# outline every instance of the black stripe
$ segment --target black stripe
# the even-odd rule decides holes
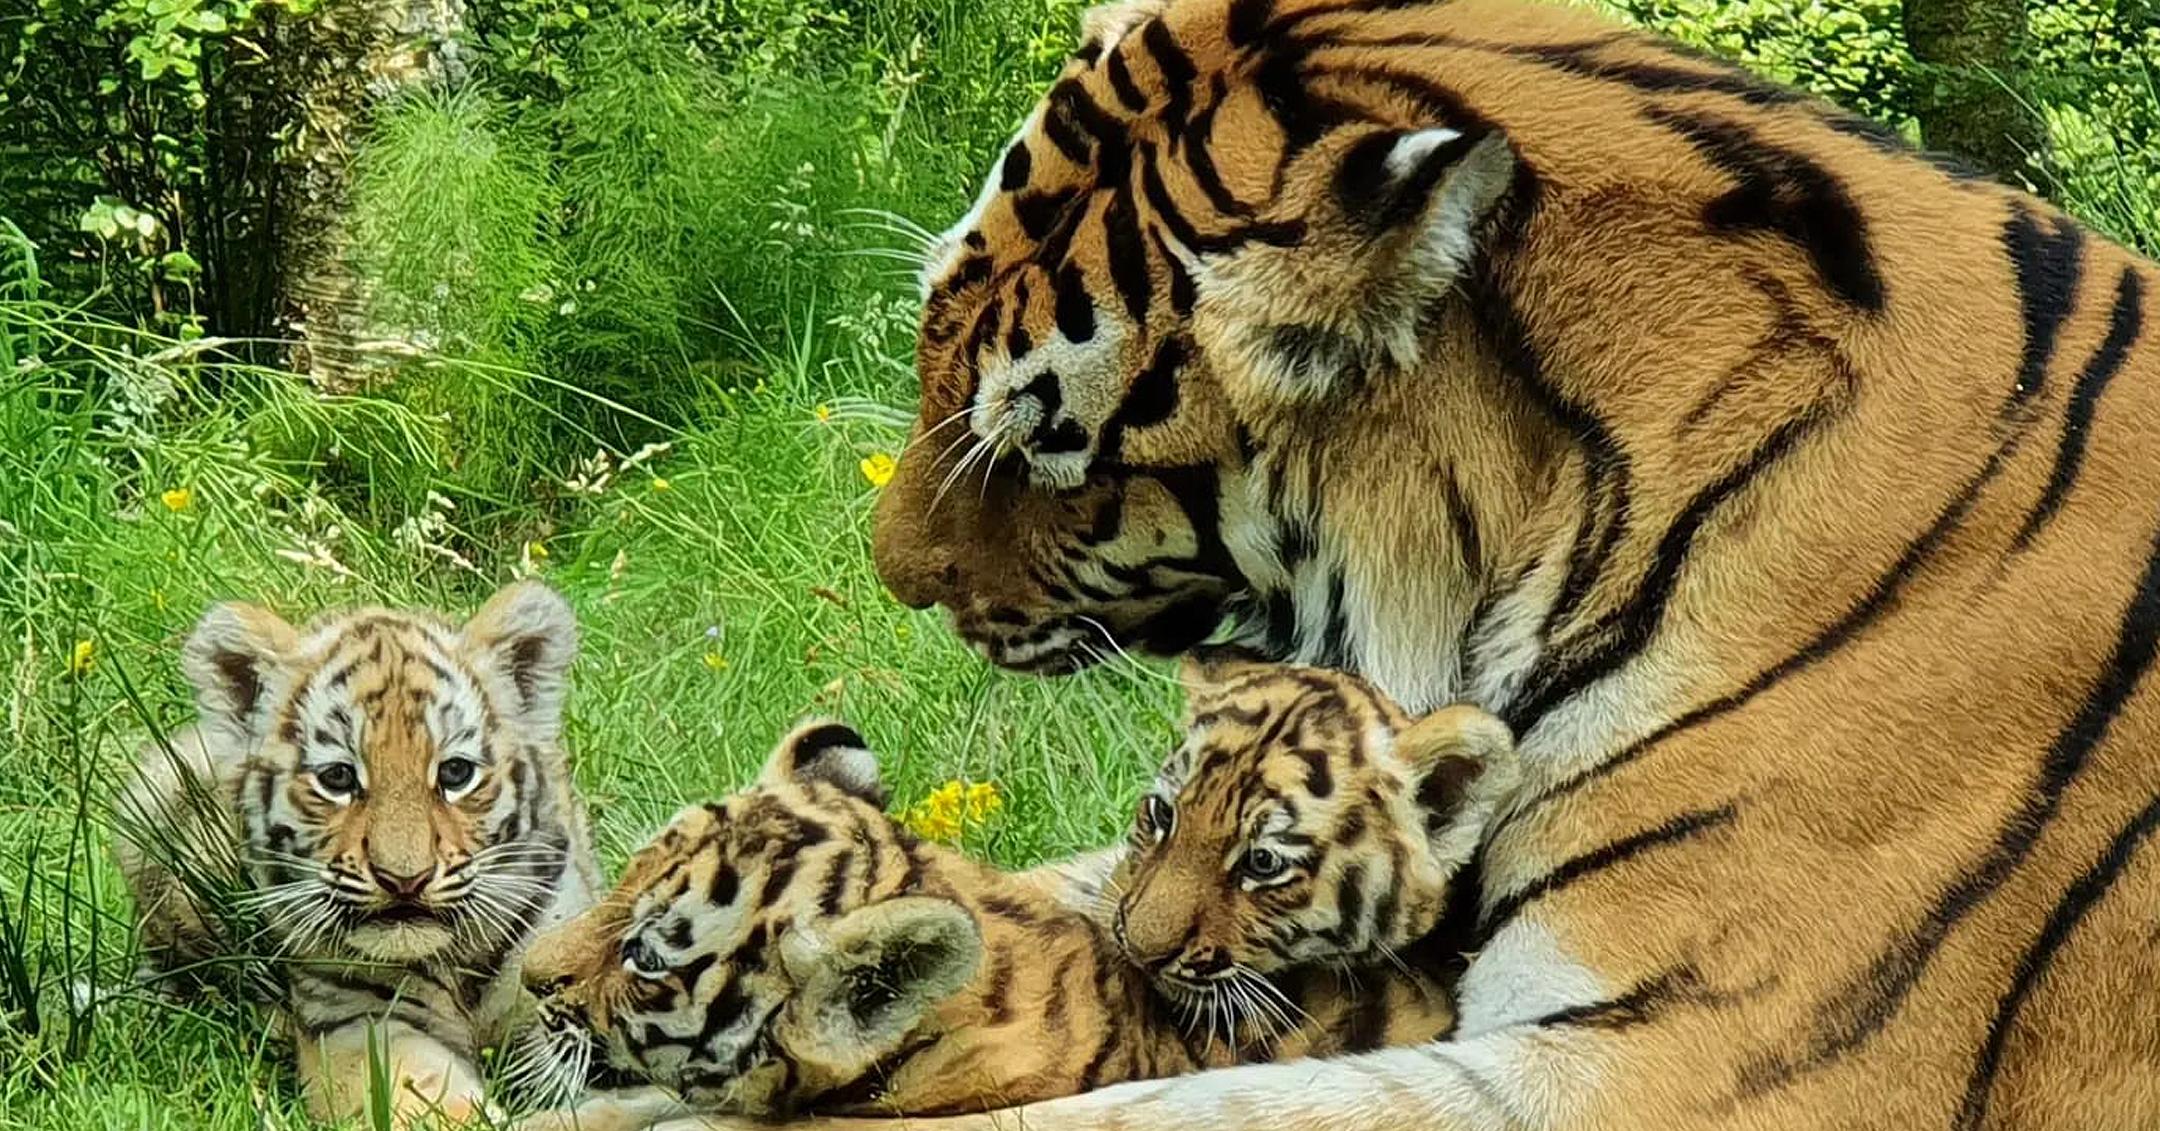
[[[1167,228],[1178,242],[1197,254],[1218,254],[1230,252],[1255,242],[1278,247],[1295,247],[1303,241],[1307,229],[1303,220],[1261,221],[1239,224],[1220,234],[1204,236],[1176,205],[1161,177],[1154,148],[1142,146],[1141,185],[1155,220]]]
[[[1226,36],[1233,47],[1243,47],[1253,44],[1265,34],[1274,12],[1274,0],[1234,0],[1227,18]]]
[[[1150,21],[1141,33],[1141,41],[1161,74],[1161,85],[1168,98],[1159,118],[1173,135],[1182,127],[1190,110],[1192,89],[1199,72],[1191,59],[1178,44],[1160,18]]]
[[[1867,239],[1867,221],[1841,181],[1808,155],[1770,142],[1743,124],[1708,115],[1653,106],[1640,111],[1645,119],[1673,131],[1694,146],[1704,158],[1736,180],[1733,189],[1705,205],[1704,219],[1713,229],[1731,232],[1772,232],[1803,250],[1828,289],[1847,305],[1869,313],[1879,313],[1886,304],[1884,286]]]
[[[1148,366],[1138,373],[1111,417],[1102,427],[1097,456],[1100,461],[1114,463],[1123,459],[1123,445],[1129,429],[1152,427],[1169,419],[1179,404],[1179,382],[1189,354],[1189,342],[1182,337],[1174,336],[1160,341]]]
[[[1191,315],[1197,299],[1196,283],[1181,261],[1171,253],[1159,231],[1149,228],[1149,236],[1156,248],[1158,257],[1169,277],[1172,308],[1175,314],[1181,317]]]
[[[1044,242],[1081,195],[1075,190],[1062,189],[1055,191],[1022,191],[1012,196],[1012,210],[1025,235],[1032,241]],[[967,262],[982,265],[980,273],[982,278],[987,278],[989,261],[984,258],[973,258]],[[1044,261],[1054,262],[1054,256]]]
[[[1451,528],[1460,560],[1465,572],[1473,579],[1480,578],[1484,569],[1481,536],[1475,513],[1468,503],[1456,467],[1452,463],[1448,466],[1444,487],[1444,499]]]
[[[1999,825],[1993,844],[1973,866],[1945,889],[1919,923],[1876,958],[1866,970],[1817,1007],[1815,1031],[1800,1053],[1766,1057],[1742,1068],[1743,1093],[1765,1092],[1833,1062],[1866,1044],[1898,1010],[1953,927],[1990,897],[2025,859],[2058,811],[2064,794],[2079,775],[2151,664],[2160,636],[2160,535],[2156,535],[2142,575],[2125,611],[2115,645],[2075,715],[2060,729],[2049,748],[2037,779],[2027,791],[2022,804]]]
[[[1111,278],[1132,320],[1137,323],[1145,321],[1152,295],[1152,281],[1149,276],[1149,261],[1136,210],[1130,192],[1121,190],[1113,194],[1104,212],[1102,230]]]
[[[1366,908],[1366,895],[1363,889],[1365,870],[1362,864],[1353,862],[1345,867],[1340,875],[1336,902],[1337,922],[1335,927],[1321,933],[1336,944],[1347,944],[1359,936]]]
[[[1646,980],[1618,998],[1571,1007],[1545,1015],[1531,1022],[1534,1027],[1547,1028],[1568,1026],[1623,1030],[1651,1019],[1659,1008],[1673,1003],[1702,998],[1704,993],[1700,977],[1691,966],[1679,966]]]
[[[2062,438],[2051,474],[2041,497],[2013,540],[2013,550],[2023,550],[2051,520],[2074,485],[2081,470],[2098,401],[2140,337],[2142,326],[2142,283],[2135,266],[2126,266],[2120,278],[2107,336],[2081,372],[2066,406]]]
[[[1182,140],[1187,166],[1195,181],[1217,211],[1229,216],[1248,218],[1253,215],[1252,207],[1238,199],[1223,180],[1214,159],[1212,129],[1215,117],[1227,92],[1226,81],[1218,75],[1212,85],[1213,97],[1206,109],[1194,117],[1184,133],[1177,137]]]
[[[2043,232],[2031,211],[2017,203],[2002,235],[2005,253],[2011,261],[2022,316],[2023,344],[2013,399],[2021,404],[2031,400],[2041,389],[2054,354],[2061,326],[2076,304],[2083,236],[2076,224],[2065,217],[2053,217],[2052,232]]]
[[[1149,101],[1147,96],[1134,81],[1123,51],[1110,51],[1104,68],[1114,92],[1127,110],[1138,113],[1146,109]]]
[[[1053,295],[1055,307],[1055,322],[1059,333],[1069,342],[1076,344],[1090,341],[1095,334],[1096,322],[1094,302],[1087,289],[1084,276],[1078,265],[1067,262],[1053,274]]]
[[[1475,949],[1480,948],[1529,904],[1599,872],[1624,863],[1652,849],[1686,841],[1730,823],[1737,815],[1737,802],[1729,802],[1716,808],[1679,813],[1653,828],[1618,839],[1566,861],[1535,880],[1496,901],[1482,917]]]
[[[1604,615],[1581,646],[1570,640],[1568,648],[1538,665],[1527,682],[1527,691],[1508,707],[1508,722],[1519,734],[1530,730],[1551,708],[1613,672],[1642,651],[1653,639],[1694,543],[1711,516],[1784,456],[1810,431],[1829,416],[1818,403],[1780,425],[1745,460],[1696,494],[1667,528],[1640,583],[1625,603]]]
[[[1031,173],[1032,159],[1024,139],[1013,142],[1000,166],[1000,190],[1006,192],[1012,192],[1024,187],[1028,182]]]
[[[1076,79],[1068,79],[1056,85],[1045,99],[1046,105],[1041,120],[1041,129],[1044,135],[1068,162],[1084,167],[1090,164],[1090,135],[1083,122],[1091,117],[1089,112],[1101,114]]]
[[[2041,931],[2022,956],[2009,987],[2000,1000],[1971,1075],[1955,1128],[1959,1131],[1977,1131],[1984,1122],[2005,1047],[2024,1004],[2045,975],[2057,952],[2067,943],[2084,916],[2105,896],[2144,842],[2160,825],[2160,797],[2155,798],[2118,832],[2105,853],[2064,891]]]

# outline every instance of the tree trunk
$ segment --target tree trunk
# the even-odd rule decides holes
[[[2024,0],[1905,0],[1903,21],[1907,42],[1914,57],[1922,66],[1918,113],[1925,145],[1965,158],[2006,180],[2018,180],[2030,154],[2038,153],[2046,143],[2045,123],[2011,91],[2024,59],[2027,30]]]
[[[352,164],[376,109],[411,91],[456,82],[464,68],[452,37],[464,27],[464,0],[325,0],[315,12],[286,26],[290,40],[277,52],[287,89],[302,92],[295,134],[284,149],[278,239],[283,321],[298,343],[290,363],[327,390],[342,391],[365,385],[394,359],[367,347],[372,338],[367,283],[353,271],[348,254]]]

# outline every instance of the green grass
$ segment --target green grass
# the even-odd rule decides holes
[[[279,374],[181,358],[144,363],[165,345],[27,297],[19,284],[0,305],[0,616],[9,632],[0,667],[0,1128],[256,1128],[300,1124],[287,1049],[242,1008],[184,1009],[120,987],[133,966],[127,902],[109,858],[103,806],[139,742],[191,716],[175,666],[177,644],[208,600],[266,597],[290,617],[353,602],[424,603],[462,613],[530,564],[577,605],[584,633],[569,727],[579,777],[611,865],[685,803],[724,794],[750,779],[774,738],[806,711],[851,719],[881,748],[902,805],[950,778],[995,781],[1009,802],[973,846],[1016,866],[1108,842],[1170,735],[1177,695],[1160,670],[1131,667],[1053,683],[997,674],[961,646],[934,616],[901,610],[883,594],[868,566],[867,527],[875,492],[858,463],[901,442],[904,411],[846,391],[890,384],[864,362],[830,360],[823,325],[810,317],[797,348],[764,358],[765,380],[721,397],[657,452],[588,495],[563,486],[579,469],[565,466],[509,505],[461,496],[436,524],[394,532],[412,516],[371,510],[370,481],[402,482],[456,457],[456,436],[388,400],[315,397]],[[120,403],[156,387],[148,415],[124,422]],[[337,450],[299,440],[320,433],[348,438]],[[104,988],[109,1000],[79,1001],[83,985]],[[179,488],[190,494],[176,511],[161,496]]]

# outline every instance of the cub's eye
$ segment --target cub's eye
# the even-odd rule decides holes
[[[1240,861],[1239,870],[1246,879],[1263,882],[1279,878],[1288,869],[1288,862],[1280,853],[1265,847],[1257,846],[1248,850]]]
[[[356,771],[351,764],[339,762],[317,767],[312,771],[315,781],[323,790],[335,794],[350,794],[358,787]]]
[[[1137,819],[1137,831],[1152,842],[1160,843],[1167,836],[1174,822],[1174,811],[1170,803],[1159,795],[1150,793],[1142,799]]]
[[[451,758],[443,761],[438,768],[438,783],[440,788],[447,792],[454,792],[464,788],[472,782],[478,769],[477,764],[465,758]]]
[[[644,942],[641,937],[634,936],[622,942],[621,949],[624,967],[631,972],[645,978],[656,978],[664,975],[669,971],[665,956]]]

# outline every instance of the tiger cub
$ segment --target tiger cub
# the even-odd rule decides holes
[[[366,1113],[371,1042],[390,1073],[393,1127],[428,1118],[464,1119],[486,1110],[480,1051],[503,1040],[525,1004],[514,960],[531,935],[588,907],[600,885],[560,736],[566,676],[577,646],[573,611],[555,592],[527,581],[503,589],[460,629],[421,612],[366,609],[328,617],[299,630],[264,609],[233,604],[212,607],[183,647],[183,668],[197,695],[199,722],[145,751],[116,805],[116,854],[136,902],[140,934],[153,972],[182,973],[262,955],[283,1022],[296,1041],[300,1075],[312,1113],[328,1120]]]
[[[1430,1014],[1422,1008],[1388,1008],[1388,998],[1428,990],[1434,978],[1450,983],[1462,957],[1439,930],[1460,870],[1515,780],[1512,737],[1502,721],[1471,706],[1450,707],[1414,721],[1369,683],[1345,672],[1259,662],[1222,648],[1191,653],[1180,666],[1188,694],[1183,738],[1138,806],[1129,846],[1108,877],[1100,904],[1111,909],[1111,932],[1126,959],[1148,973],[1158,992],[1237,1043],[1241,1033],[1260,1039],[1243,1056],[1263,1056],[1271,1033],[1289,1027],[1283,997],[1296,998],[1319,1026],[1339,1036],[1348,1051],[1431,1039]],[[1382,981],[1363,997],[1337,989],[1381,967],[1415,974]]]
[[[1452,1026],[1452,1001],[1435,973],[1383,964],[1348,972],[1326,966],[1283,981],[1214,990],[1252,1023],[1194,1031],[1192,1009],[1165,1000],[1102,924],[1035,874],[1009,874],[910,835],[887,814],[875,758],[848,727],[818,722],[783,739],[756,785],[722,802],[687,810],[631,861],[614,892],[588,913],[537,940],[523,968],[540,1014],[516,1069],[543,1097],[567,1097],[590,1085],[640,1082],[662,1087],[595,1093],[573,1108],[537,1114],[522,1127],[614,1131],[689,1112],[931,1115],[986,1110],[1253,1058],[1326,1056],[1379,1041],[1430,1040]],[[1363,811],[1373,827],[1349,849],[1400,865],[1417,909],[1320,929],[1361,932],[1373,951],[1445,898],[1446,879],[1490,807],[1474,773],[1483,758],[1510,759],[1506,735],[1485,717],[1450,714],[1414,726],[1394,712],[1346,717],[1363,758],[1396,766],[1391,773],[1344,773],[1344,788],[1389,794]],[[1297,698],[1287,687],[1315,677],[1280,668],[1284,687],[1244,682],[1226,694],[1256,712]],[[1342,872],[1319,869],[1309,827],[1270,828],[1271,842],[1345,891]],[[1430,861],[1393,858],[1398,822],[1446,847]],[[1194,778],[1244,775],[1245,762],[1217,759],[1192,766]],[[1133,870],[1160,897],[1182,864]],[[1268,741],[1321,741],[1317,717],[1308,730],[1265,736]],[[1183,850],[1174,819],[1157,842]],[[1205,988],[1209,976],[1178,968]]]

